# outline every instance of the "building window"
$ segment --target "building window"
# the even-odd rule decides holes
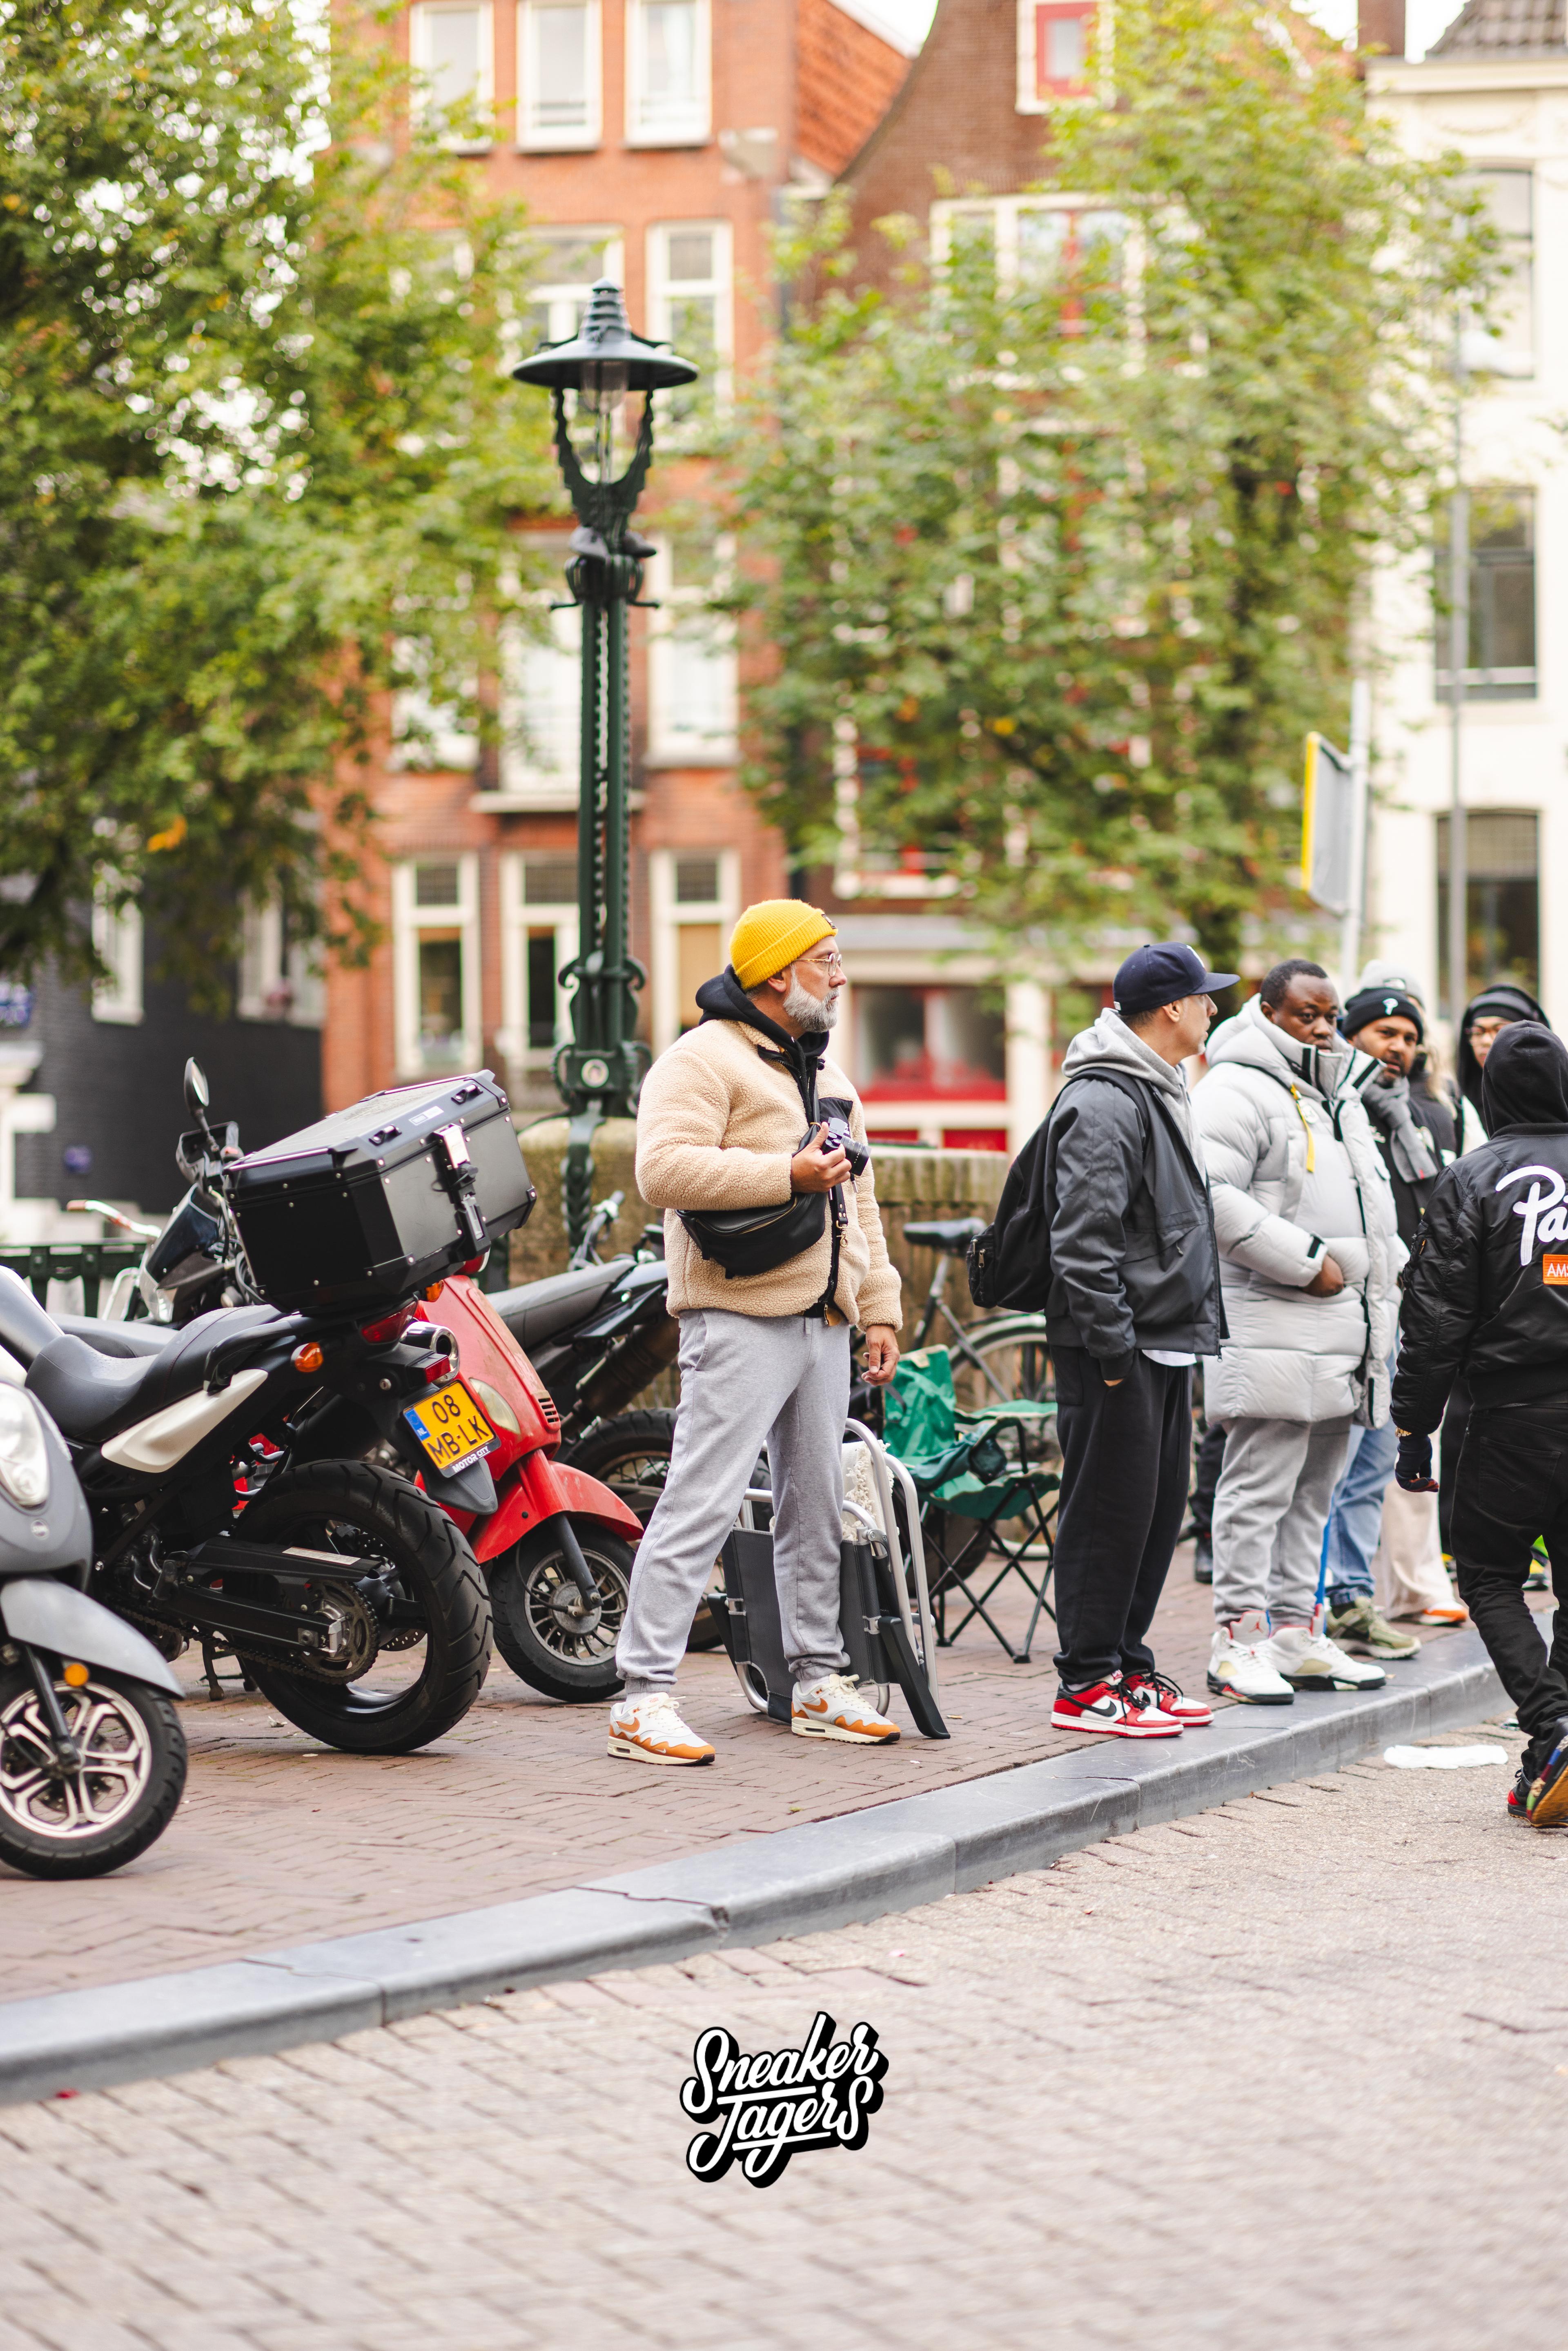
[[[517,102],[517,144],[527,151],[593,148],[601,140],[601,22],[599,0],[521,0],[517,11],[518,96]]]
[[[427,641],[411,637],[396,640],[393,649],[394,672],[404,681],[392,695],[392,765],[401,768],[430,772],[473,769],[478,763],[479,739],[464,712],[434,699],[427,684],[432,661]]]
[[[698,380],[692,386],[657,394],[659,412],[666,428],[696,422],[707,410],[728,400],[728,365],[734,350],[730,224],[722,221],[659,223],[648,230],[647,247],[649,333],[653,340],[667,342],[699,369]]]
[[[530,238],[538,256],[535,272],[525,297],[524,327],[529,350],[540,343],[566,340],[577,333],[587,309],[593,282],[605,276],[621,282],[623,265],[622,237],[619,228],[587,226],[538,233]]]
[[[410,860],[392,870],[395,1024],[398,1075],[409,1078],[476,1066],[482,1057],[477,858],[471,854]]]
[[[1468,655],[1462,684],[1466,699],[1531,699],[1537,693],[1535,590],[1534,496],[1528,488],[1485,488],[1473,491],[1469,499]],[[1447,509],[1440,515],[1435,568],[1436,601],[1437,689],[1440,697],[1451,695],[1449,621],[1446,607],[1451,586]]]
[[[117,904],[112,882],[101,883],[95,896],[92,919],[92,946],[109,969],[109,977],[92,984],[91,1010],[94,1020],[136,1026],[143,1019],[143,935],[141,913],[132,898]]]
[[[1005,1134],[1005,1122],[994,1129],[972,1113],[1007,1099],[1005,1013],[977,987],[855,984],[852,993],[854,1072],[869,1123],[889,1141],[897,1136],[933,1140],[962,1132],[972,1148],[978,1134]],[[943,1115],[959,1113],[949,1128]]]
[[[246,905],[243,918],[238,1015],[243,1019],[277,1021],[301,1027],[320,1027],[325,1018],[325,987],[318,944],[289,938],[286,907],[276,897],[260,905]]]
[[[649,883],[652,948],[651,1021],[654,1053],[662,1051],[701,1018],[695,999],[697,987],[722,972],[727,961],[728,938],[740,912],[740,861],[737,851],[661,850],[649,855]]]
[[[477,796],[481,807],[563,811],[576,809],[579,800],[580,705],[580,615],[576,608],[562,608],[549,590],[540,598],[544,638],[526,633],[514,623],[503,633],[499,791]]]
[[[460,123],[465,116],[483,114],[492,104],[494,89],[492,17],[489,0],[419,0],[411,15],[411,60],[421,78],[420,107],[434,114],[455,116]],[[449,143],[462,152],[482,152],[490,142],[484,137],[454,132]]]
[[[1468,811],[1466,820],[1467,993],[1497,981],[1511,982],[1538,996],[1540,964],[1539,820],[1535,812]],[[1437,925],[1440,995],[1448,999],[1448,963],[1449,874],[1449,818],[1437,817]]]
[[[710,29],[707,0],[628,0],[627,140],[632,145],[683,145],[705,142],[710,135]]]
[[[1111,22],[1110,0],[1018,0],[1016,110],[1026,113],[1046,111],[1052,105],[1085,96],[1090,92],[1092,67],[1107,88]]]
[[[737,681],[733,623],[709,608],[712,598],[722,590],[730,557],[729,542],[693,534],[663,542],[650,566],[650,593],[660,608],[651,620],[649,641],[649,734],[646,761],[650,766],[729,766],[737,758]]]
[[[500,900],[503,927],[502,950],[503,1028],[496,1042],[514,1070],[547,1069],[557,1047],[570,1037],[570,996],[559,986],[559,974],[578,954],[577,860],[570,853],[507,854],[500,862]]]
[[[1533,354],[1533,173],[1527,168],[1485,169],[1467,175],[1469,183],[1484,198],[1490,221],[1500,240],[1503,273],[1489,310],[1488,324],[1498,329],[1497,346],[1520,372],[1520,362],[1531,363]]]
[[[931,207],[932,255],[938,266],[965,254],[981,255],[992,262],[1003,289],[1028,288],[1065,274],[1068,284],[1062,323],[1071,332],[1095,298],[1126,294],[1135,276],[1132,220],[1115,208],[1084,204],[1081,199],[990,198],[939,201]]]

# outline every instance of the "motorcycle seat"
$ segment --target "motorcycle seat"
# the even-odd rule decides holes
[[[137,1359],[160,1354],[180,1335],[174,1325],[168,1323],[113,1322],[96,1317],[64,1315],[57,1318],[64,1332],[80,1338],[103,1356],[124,1359]]]
[[[627,1254],[602,1265],[570,1271],[490,1295],[487,1301],[525,1352],[580,1321],[586,1321],[632,1265],[633,1259]]]
[[[903,1238],[915,1246],[928,1247],[947,1254],[959,1255],[966,1253],[970,1240],[978,1237],[987,1228],[979,1217],[908,1223],[903,1228]]]
[[[68,1439],[95,1444],[202,1387],[215,1351],[246,1329],[280,1321],[276,1310],[264,1306],[209,1311],[175,1332],[169,1344],[154,1353],[121,1359],[106,1355],[78,1335],[63,1332],[34,1357],[25,1382]]]

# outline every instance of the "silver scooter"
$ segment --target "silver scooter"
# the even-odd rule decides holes
[[[31,1876],[53,1879],[102,1875],[136,1858],[164,1831],[181,1799],[186,1776],[185,1739],[172,1702],[183,1691],[168,1664],[145,1636],[85,1593],[93,1549],[89,1510],[63,1437],[37,1399],[8,1379],[0,1379],[0,1861]]]

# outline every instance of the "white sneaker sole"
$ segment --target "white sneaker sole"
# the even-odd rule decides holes
[[[797,1716],[792,1718],[791,1729],[797,1735],[870,1747],[892,1745],[898,1742],[901,1733],[896,1729],[877,1733],[855,1730],[828,1722],[821,1722]]]
[[[1051,1727],[1054,1729],[1077,1731],[1097,1735],[1135,1739],[1157,1739],[1179,1736],[1186,1726],[1177,1723],[1154,1728],[1105,1722],[1079,1716],[1062,1718],[1053,1713]]]
[[[699,1768],[715,1762],[716,1754],[711,1750],[696,1756],[658,1752],[627,1739],[618,1738],[612,1733],[609,1738],[607,1752],[610,1756],[653,1765],[680,1768]]]
[[[1207,1676],[1207,1686],[1214,1695],[1231,1698],[1239,1702],[1256,1704],[1279,1705],[1292,1703],[1293,1687],[1283,1691],[1257,1692],[1245,1690],[1234,1683],[1226,1681],[1210,1670]]]

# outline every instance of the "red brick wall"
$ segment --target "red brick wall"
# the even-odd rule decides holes
[[[1043,150],[1049,117],[1017,112],[1017,0],[940,0],[931,30],[889,112],[842,174],[852,193],[853,220],[862,278],[885,283],[895,258],[871,225],[887,214],[908,214],[924,224],[937,193],[1015,193],[1049,176]]]
[[[836,176],[870,137],[911,68],[908,57],[828,0],[798,0],[798,112],[794,136],[794,152]]]

